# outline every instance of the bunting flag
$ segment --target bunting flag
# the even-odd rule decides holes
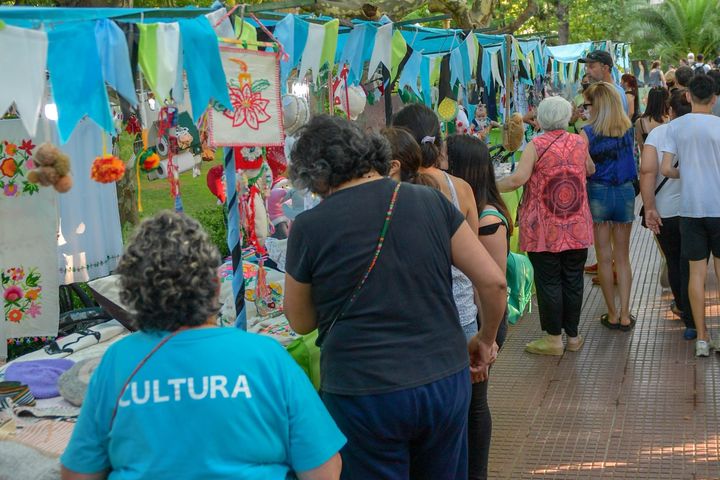
[[[370,61],[368,68],[368,77],[375,73],[377,69],[381,64],[387,68],[390,71],[392,67],[392,34],[393,23],[388,23],[379,27],[376,32],[374,44]]]
[[[249,50],[258,50],[257,41],[257,30],[254,25],[244,20],[237,20],[235,24],[235,38],[241,41],[246,42],[243,46]]]
[[[57,106],[58,116],[58,127],[61,144],[67,142],[78,122],[86,115],[107,132],[112,133],[114,129],[106,88],[102,73],[101,63],[96,42],[94,22],[77,22],[58,26],[48,33],[49,42],[47,66],[49,71],[53,98]]]
[[[124,32],[114,22],[107,19],[99,19],[95,25],[95,36],[101,63],[104,80],[109,85],[131,105],[136,106],[138,102],[134,85],[127,42]]]
[[[320,62],[320,67],[327,64],[329,69],[332,70],[335,63],[335,56],[338,42],[339,30],[339,19],[335,19],[328,22],[323,25],[325,31]]]
[[[453,49],[450,53],[449,59],[450,71],[450,85],[454,87],[458,83],[465,83],[465,75],[464,64],[462,56],[462,49],[460,47]]]
[[[298,65],[307,41],[308,35],[309,24],[305,21],[291,14],[289,14],[275,25],[274,35],[281,44],[288,56],[286,60],[281,60],[281,86],[285,87],[290,71]]]
[[[353,85],[357,85],[361,80],[363,73],[364,63],[369,60],[373,47],[375,38],[373,30],[369,24],[358,24],[349,34],[340,57],[340,63],[348,64],[348,84]]]
[[[471,76],[475,77],[477,73],[478,60],[480,49],[479,43],[477,38],[475,34],[471,32],[468,36],[466,40],[467,45]]]
[[[312,71],[313,78],[313,82],[317,83],[320,68],[322,64],[321,62],[323,49],[316,47],[324,44],[324,40],[326,31],[323,25],[313,23],[309,23],[308,28],[308,35],[306,45],[310,45],[312,48],[305,48],[302,54],[302,60],[298,78],[302,81],[305,77],[308,71]]]
[[[408,46],[400,30],[395,30],[392,39],[392,56],[391,61],[392,65],[391,72],[391,79],[395,79],[397,76],[400,64],[407,54]],[[419,74],[419,67],[418,72]]]
[[[199,17],[194,19],[183,19],[179,21],[180,30],[183,38],[183,51],[184,67],[186,71],[193,116],[193,119],[196,123],[205,111],[209,103],[214,100],[229,110],[233,110],[228,91],[225,74],[223,69],[216,35],[205,17]]]
[[[429,107],[432,107],[431,71],[432,65],[430,57],[423,56],[422,58],[420,75],[421,79],[422,92],[425,105]]]
[[[221,7],[205,15],[217,36],[221,38],[233,38],[233,27],[227,14],[227,11],[225,7]]]
[[[171,96],[170,91],[177,85],[178,71],[180,56],[180,32],[178,23],[157,23],[153,24],[137,24],[140,31],[139,58],[139,63],[144,76],[153,92],[159,101],[169,100]]]
[[[398,82],[398,88],[401,89],[407,87],[411,88],[416,95],[421,96],[421,90],[418,86],[418,79],[421,78],[421,70],[423,61],[423,57],[421,53],[417,51],[414,51],[406,63],[400,75],[400,78]]]
[[[46,87],[46,68],[48,52],[48,38],[45,32],[6,25],[0,32],[0,73],[0,117],[14,104],[25,129],[31,136],[35,136],[41,107]]]

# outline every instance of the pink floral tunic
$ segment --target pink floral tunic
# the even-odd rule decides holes
[[[557,252],[588,248],[593,242],[592,220],[586,188],[586,159],[588,155],[588,144],[578,135],[569,133],[563,130],[555,130],[536,137],[532,141],[538,156],[534,169],[525,187],[523,197],[518,210],[518,224],[520,228],[520,248],[525,251],[540,252]]]

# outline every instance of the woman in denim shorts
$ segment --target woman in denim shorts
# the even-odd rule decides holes
[[[601,323],[608,328],[629,331],[634,327],[635,318],[630,312],[629,307],[632,276],[629,257],[629,245],[631,229],[634,218],[635,190],[632,181],[637,179],[637,170],[633,148],[633,133],[630,120],[624,112],[619,94],[614,86],[604,81],[592,85],[584,91],[585,107],[590,113],[588,124],[583,129],[581,135],[588,141],[590,154],[596,166],[596,171],[588,180],[587,190],[594,227],[595,247],[599,265],[598,276],[608,312],[601,317]],[[615,268],[620,299],[620,309],[616,309],[613,264]]]

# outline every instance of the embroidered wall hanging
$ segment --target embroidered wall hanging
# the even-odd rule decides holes
[[[3,317],[0,326],[7,338],[46,336],[56,336],[58,328],[59,306],[57,263],[57,193],[52,189],[45,188],[41,189],[28,188],[24,175],[32,166],[32,156],[36,146],[47,139],[44,129],[39,127],[38,137],[32,138],[27,134],[20,120],[1,120],[0,125],[0,141],[3,147],[1,159],[4,165],[2,181],[4,181],[3,194],[0,194],[0,303]]]
[[[211,146],[280,146],[284,144],[279,76],[279,59],[277,54],[270,52],[250,51],[236,47],[222,46],[220,52],[233,110],[228,110],[216,101],[209,110],[210,142]]]

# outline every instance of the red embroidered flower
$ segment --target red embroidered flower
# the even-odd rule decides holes
[[[5,290],[4,295],[4,299],[8,302],[15,302],[23,297],[23,292],[21,288],[17,286],[10,286]]]
[[[12,322],[17,323],[22,319],[23,315],[22,311],[17,309],[13,309],[15,310],[10,310],[7,317],[8,321]]]
[[[230,99],[235,111],[234,114],[226,110],[225,115],[233,121],[233,127],[238,127],[244,124],[254,130],[258,130],[261,123],[268,121],[271,117],[266,111],[270,101],[262,98],[261,92],[254,93],[249,84],[245,84],[240,88],[230,87]]]
[[[4,175],[11,178],[14,177],[17,171],[17,164],[13,158],[5,158],[0,165],[0,172]]]
[[[28,156],[32,155],[32,150],[37,146],[32,143],[32,140],[23,140],[19,149],[25,151]]]

